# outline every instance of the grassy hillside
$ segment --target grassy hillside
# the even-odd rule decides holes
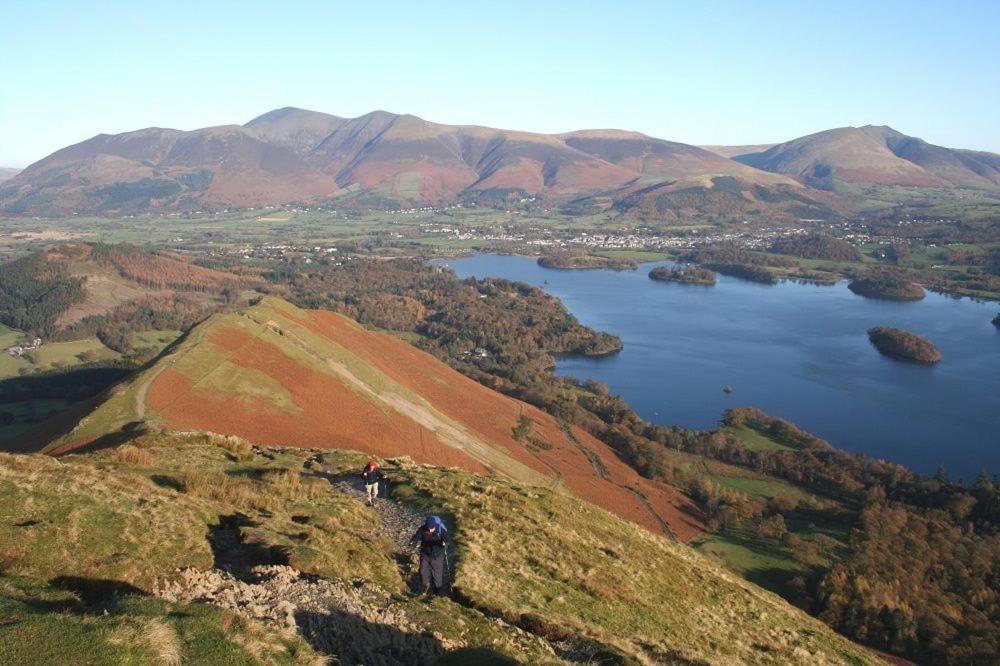
[[[534,407],[494,392],[395,337],[365,330],[350,319],[324,311],[305,311],[277,298],[270,298],[239,312],[217,314],[195,328],[163,358],[113,390],[98,403],[26,434],[12,446],[18,450],[35,450],[42,441],[47,452],[66,452],[82,446],[124,440],[150,425],[189,430],[208,430],[252,438],[265,444],[362,450],[381,456],[409,455],[422,462],[497,474],[523,482],[551,487],[595,503],[660,533],[666,524],[673,535],[685,540],[701,532],[699,514],[692,503],[673,487],[643,478],[622,462],[606,444]]]
[[[392,546],[380,536],[380,515],[328,483],[344,471],[353,476],[366,454],[256,448],[237,438],[206,435],[150,434],[117,449],[53,459],[40,455],[0,457],[0,604],[6,621],[0,624],[0,656],[23,657],[28,640],[45,633],[46,643],[84,661],[140,659],[177,653],[182,660],[288,663],[314,658],[314,650],[267,619],[263,625],[247,618],[253,607],[240,607],[240,618],[212,606],[163,601],[154,594],[191,578],[176,569],[203,570],[221,562],[234,547],[249,564],[277,564],[314,575],[294,584],[347,585],[345,599],[379,606],[380,617],[391,617],[397,644],[414,645],[432,635],[433,652],[457,657],[488,654],[528,663],[556,663],[586,653],[599,661],[693,663],[875,663],[877,659],[774,596],[740,579],[682,544],[672,543],[592,505],[544,488],[399,460],[385,462],[395,503],[443,514],[455,532],[455,600],[422,601],[399,595],[410,563],[394,561]],[[301,630],[316,644],[309,622],[299,614]],[[220,538],[224,530],[233,530],[235,543]]]

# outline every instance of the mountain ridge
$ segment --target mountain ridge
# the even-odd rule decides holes
[[[379,109],[352,119],[294,107],[284,107],[261,114],[242,125],[221,125],[188,131],[153,127],[117,134],[100,134],[52,153],[0,184],[0,211],[10,214],[63,215],[234,208],[328,203],[385,207],[444,204],[483,197],[496,201],[528,196],[542,196],[560,205],[577,200],[604,201],[596,207],[624,209],[645,217],[744,215],[817,216],[825,211],[850,210],[851,185],[1000,189],[1000,155],[983,151],[957,150],[934,145],[884,126],[834,128],[774,145],[700,147],[617,129],[591,129],[549,134],[467,125],[448,125]],[[639,201],[649,190],[658,192],[654,202]],[[664,191],[682,191],[663,201]],[[786,203],[805,197],[805,206]]]
[[[827,130],[775,145],[763,151],[734,155],[732,159],[753,167],[794,177],[811,186],[829,190],[838,190],[838,182],[925,187],[961,187],[1000,188],[1000,155],[983,151],[971,151],[947,148],[930,144],[918,138],[905,135],[888,126],[867,125],[862,127],[846,127]]]
[[[187,131],[151,127],[115,135],[101,134],[58,151],[32,164],[0,188],[0,208],[9,213],[119,212],[141,210],[172,210],[320,202],[350,194],[403,203],[443,203],[486,193],[503,197],[515,194],[548,196],[557,200],[629,187],[641,181],[696,180],[714,176],[735,176],[754,185],[800,187],[792,178],[757,170],[702,149],[622,130],[588,130],[559,134],[544,134],[471,125],[443,125],[410,115],[376,111],[351,119],[289,106],[268,111],[243,125],[224,125]]]
[[[126,436],[143,422],[174,430],[203,430],[244,437],[269,445],[362,450],[383,457],[407,455],[419,462],[493,474],[559,490],[597,504],[655,532],[667,531],[685,541],[702,532],[700,513],[689,499],[668,485],[642,478],[607,446],[580,428],[557,422],[550,414],[485,387],[393,336],[367,331],[352,320],[330,312],[302,310],[276,297],[266,297],[258,304],[236,312],[212,315],[154,364],[102,396],[11,441],[7,450],[61,454],[101,446]]]

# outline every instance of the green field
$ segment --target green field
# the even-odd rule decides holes
[[[4,350],[9,347],[17,343],[24,336],[21,332],[1,324],[0,325],[0,350]]]
[[[32,352],[35,364],[40,369],[47,369],[75,365],[84,361],[85,354],[89,356],[92,361],[109,360],[121,357],[118,353],[106,347],[95,337],[66,342],[47,343]]]
[[[70,407],[71,403],[63,400],[47,399],[40,399],[22,402],[0,403],[0,442],[6,441],[29,429],[38,423]],[[13,422],[8,423],[3,422],[12,418]]]
[[[608,250],[604,251],[597,251],[595,254],[613,259],[633,260],[641,263],[648,262],[662,261],[672,258],[671,254],[666,252],[639,250]]]
[[[772,438],[745,424],[737,426],[727,426],[721,429],[724,433],[732,435],[741,441],[748,449],[755,450],[796,450],[795,448]]]
[[[755,583],[780,594],[796,596],[790,586],[796,576],[807,576],[821,570],[833,562],[837,551],[845,546],[848,536],[847,525],[835,521],[794,513],[786,519],[789,531],[800,537],[804,542],[814,542],[815,559],[803,562],[803,555],[794,551],[776,539],[760,537],[748,528],[733,528],[698,538],[692,545],[701,552],[717,557],[729,567]]]
[[[784,497],[796,501],[809,498],[810,494],[794,485],[783,480],[772,477],[755,478],[748,476],[734,476],[718,474],[707,474],[708,478],[723,487],[735,489],[754,497],[767,500],[776,497]]]
[[[132,339],[132,345],[134,349],[153,348],[158,355],[164,348],[181,336],[182,332],[177,330],[154,330],[135,333]]]

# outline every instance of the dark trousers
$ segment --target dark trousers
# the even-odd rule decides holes
[[[447,571],[446,554],[444,548],[436,548],[429,552],[421,552],[420,562],[421,591],[426,593],[428,590],[439,595],[446,595],[447,581]]]

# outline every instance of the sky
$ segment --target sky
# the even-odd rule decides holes
[[[746,144],[778,142],[832,127],[881,123],[944,146],[1000,151],[1000,1],[916,2],[727,2],[465,2],[224,2],[0,1],[0,166],[23,167],[59,148],[94,136],[155,126],[185,129],[244,122],[273,108],[295,106],[351,117],[376,109],[415,114],[431,121],[546,132],[615,127],[691,144]]]

